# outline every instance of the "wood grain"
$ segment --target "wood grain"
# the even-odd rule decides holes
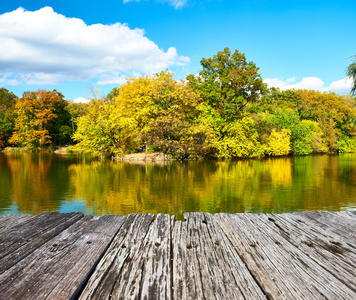
[[[99,260],[126,218],[126,216],[108,216],[98,217],[86,216],[39,247],[34,251],[5,272],[0,275],[0,294],[3,299],[67,299],[76,295],[80,292],[93,270]]]
[[[245,262],[247,266],[267,295],[272,298],[279,298],[288,299],[292,298],[305,299],[352,299],[356,298],[355,292],[309,257],[306,253],[279,235],[258,216],[253,216],[245,214],[217,214],[214,217],[227,235]]]
[[[34,218],[30,218],[12,227],[8,230],[0,233],[0,274],[1,274],[42,245],[52,238],[57,235],[83,217],[83,214],[77,213],[60,214],[58,213],[48,213],[37,216]]]
[[[356,299],[356,212],[302,212],[289,214],[225,214],[185,213],[185,221],[176,221],[174,216],[163,214],[134,214],[127,216],[84,216],[78,213],[63,214],[53,213],[36,216],[0,216],[0,299],[266,299]]]

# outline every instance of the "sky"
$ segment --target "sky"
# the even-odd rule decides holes
[[[256,64],[263,79],[268,85],[283,89],[302,88],[348,94],[351,89],[351,80],[347,79],[345,70],[352,61],[351,56],[356,55],[356,0],[299,0],[292,1],[266,0],[128,0],[0,0],[0,85],[20,96],[23,92],[41,89],[51,90],[55,89],[63,94],[66,100],[86,102],[90,97],[89,91],[97,88],[102,96],[124,83],[126,78],[152,74],[167,69],[173,72],[177,80],[184,79],[189,74],[197,74],[201,69],[200,60],[212,56],[228,46],[232,52],[236,49],[245,54],[247,60]]]

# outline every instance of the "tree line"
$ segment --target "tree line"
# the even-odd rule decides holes
[[[162,71],[152,76],[142,76],[138,78],[128,78],[126,83],[114,89],[104,97],[94,97],[89,104],[77,104],[64,100],[63,95],[55,90],[51,91],[39,90],[35,92],[25,92],[20,99],[4,88],[0,89],[0,147],[13,146],[31,148],[53,147],[53,145],[75,144],[74,149],[91,153],[95,155],[120,155],[136,152],[144,148],[148,151],[160,151],[178,159],[194,157],[209,157],[214,158],[237,157],[276,156],[292,154],[297,155],[332,152],[356,152],[356,99],[353,95],[341,96],[331,92],[322,92],[311,90],[290,90],[282,91],[276,88],[268,88],[263,82],[257,66],[252,62],[248,62],[244,54],[236,51],[232,53],[226,48],[210,58],[201,60],[202,70],[198,75],[187,75],[186,80],[176,81],[170,71]],[[355,71],[354,63],[346,70],[352,79]],[[355,93],[355,86],[351,92]]]

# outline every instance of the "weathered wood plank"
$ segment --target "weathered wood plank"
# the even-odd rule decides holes
[[[8,231],[9,229],[26,221],[27,221],[35,216],[25,215],[0,215],[0,233]]]
[[[214,218],[222,228],[234,246],[261,287],[270,298],[295,299],[356,299],[356,293],[328,272],[313,260],[305,253],[288,242],[281,241],[281,236],[253,215],[243,214],[215,214]]]
[[[354,253],[354,249],[350,247],[334,233],[326,232],[322,229],[317,227],[311,227],[302,222],[299,222],[290,217],[290,214],[275,215],[264,214],[253,216],[256,218],[266,226],[268,226],[273,230],[281,237],[280,242],[284,243],[283,239],[309,255],[316,263],[336,277],[351,289],[356,291],[355,282],[356,284],[356,253]]]
[[[136,214],[127,216],[84,217],[80,214],[47,214],[39,216],[0,216],[0,299],[66,299],[70,298],[93,299],[253,299],[265,298],[300,299],[356,299],[355,289],[356,238],[356,215],[352,212],[329,213],[323,212],[306,212],[279,215],[223,214],[214,215],[199,213],[185,214],[186,222],[175,221],[174,216],[162,215],[157,216]]]
[[[260,288],[221,229],[216,223],[210,214],[196,213],[185,214],[185,222],[176,222],[173,233],[173,277],[174,299],[265,299],[265,295]]]
[[[128,215],[128,218],[114,239],[111,245],[99,263],[79,299],[111,299],[113,291],[118,294],[117,299],[131,299],[133,295],[121,293],[118,291],[123,291],[131,285],[135,285],[137,278],[130,282],[128,280],[132,271],[133,263],[141,249],[144,239],[148,232],[150,226],[154,219],[154,215],[148,214],[143,215],[137,214]]]
[[[94,268],[108,246],[126,218],[126,216],[106,216],[98,217],[86,216],[38,248],[7,271],[0,275],[0,294],[3,299],[67,299],[72,298],[79,294]]]
[[[186,223],[189,222],[189,218],[183,224],[180,220],[175,223],[172,235],[173,259],[173,298],[176,299],[198,299],[198,295],[203,295],[200,273],[200,268],[196,259],[196,244],[192,242],[188,233],[188,227]],[[188,273],[190,277],[186,277]]]
[[[125,270],[126,275],[124,277],[126,282],[117,282],[112,291],[112,299],[124,298],[129,299],[171,299],[171,270],[170,266],[171,250],[171,230],[170,215],[158,214],[156,219],[152,223],[147,234],[144,239],[138,252],[133,259],[130,269]]]
[[[304,222],[306,224],[312,228],[316,227],[322,229],[327,232],[334,233],[339,236],[345,239],[350,246],[356,249],[356,216],[354,217],[347,212],[333,213],[326,212],[322,211],[309,211],[307,212],[298,212],[290,214],[290,218],[292,218],[300,223]]]
[[[15,226],[4,232],[0,233],[0,274],[11,267],[25,257],[49,240],[70,226],[83,217],[83,214],[77,213],[59,214],[61,213],[46,213],[29,219]]]

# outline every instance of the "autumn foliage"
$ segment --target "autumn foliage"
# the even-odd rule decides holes
[[[10,145],[31,148],[38,148],[74,143],[76,149],[96,155],[120,155],[141,151],[159,151],[179,159],[194,157],[204,157],[221,158],[293,155],[305,155],[313,153],[338,152],[356,152],[356,98],[351,95],[341,96],[331,92],[322,92],[311,90],[282,90],[266,87],[255,64],[247,61],[245,55],[236,50],[233,54],[227,47],[210,58],[201,60],[202,70],[198,75],[188,75],[186,80],[177,81],[169,71],[163,71],[151,76],[143,76],[136,78],[128,78],[125,84],[115,88],[105,97],[99,97],[96,91],[88,105],[72,103],[63,99],[63,95],[55,90],[51,91],[40,90],[24,93],[20,99],[5,89],[0,89],[0,148]]]
[[[17,100],[14,109],[16,116],[13,133],[8,143],[23,147],[32,148],[41,147],[52,144],[60,133],[64,126],[68,126],[69,114],[65,109],[68,104],[68,102],[63,99],[63,95],[55,90],[50,92],[45,90],[39,90],[35,92],[28,92],[24,93],[23,97]],[[58,118],[61,121],[58,123]]]

